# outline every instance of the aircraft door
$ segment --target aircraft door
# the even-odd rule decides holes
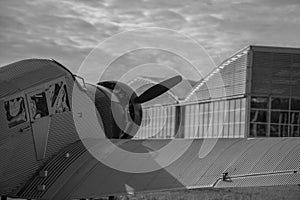
[[[49,99],[48,95],[49,95],[45,90],[44,86],[43,88],[38,89],[31,92],[27,93],[26,98],[27,96],[27,101],[28,105],[32,131],[34,143],[35,144],[36,156],[37,160],[42,160],[45,156],[46,150],[49,131],[51,118],[50,116],[49,109]]]

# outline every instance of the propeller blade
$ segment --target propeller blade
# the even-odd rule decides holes
[[[182,77],[178,75],[179,76],[176,76],[161,82],[153,86],[147,90],[142,94],[138,97],[137,97],[132,101],[135,103],[144,103],[153,99],[161,95],[169,90],[176,85],[182,81]]]

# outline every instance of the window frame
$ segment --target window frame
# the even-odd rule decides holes
[[[44,117],[48,117],[50,116],[49,103],[49,98],[47,92],[45,91],[45,87],[41,86],[36,88],[34,89],[36,90],[31,90],[30,92],[26,92],[26,98],[28,106],[29,112],[29,117],[31,122],[33,122]],[[34,95],[32,94],[38,94],[40,93],[45,93],[45,96],[47,105],[47,109],[48,113],[47,115],[40,118],[34,118],[33,114],[31,110],[30,102],[30,98]]]
[[[51,85],[55,85],[57,83],[62,82],[62,88],[59,91],[58,95],[60,94],[62,89],[64,89],[63,87],[66,86],[66,95],[68,99],[69,105],[69,111],[72,111],[71,104],[69,97],[69,93],[67,85],[66,77],[65,76],[61,76],[57,78],[45,83],[44,86],[46,92],[49,93],[49,88]],[[56,112],[56,110],[54,106],[52,108],[52,102],[50,102],[50,95],[48,99],[49,103],[49,112],[51,116],[54,115],[63,113],[66,111],[60,112]],[[58,98],[57,97],[53,105],[55,105],[58,100]]]
[[[295,99],[300,100],[300,98],[298,97],[288,96],[284,95],[282,96],[274,95],[276,96],[268,95],[270,96],[258,95],[254,95],[252,94],[249,99],[250,99],[250,113],[255,110],[265,110],[267,109],[263,109],[255,108],[251,107],[251,101],[253,97],[268,97],[269,99],[268,115],[267,124],[267,128],[268,126],[266,137],[277,137],[271,134],[271,130],[272,126],[277,126],[282,127],[287,130],[287,134],[283,135],[283,132],[277,133],[278,137],[300,137],[300,124],[296,124],[293,122],[292,124],[292,115],[293,113],[298,114],[298,119],[300,116],[300,110],[292,110],[292,100]],[[288,108],[286,109],[280,109],[278,108],[272,109],[272,99],[273,99],[276,98],[288,99]],[[286,112],[287,114],[287,118],[286,122],[278,121],[278,123],[270,121],[272,120],[272,113],[274,112]],[[254,136],[252,135],[250,136],[251,129],[250,128],[251,122],[251,118],[250,117],[248,121],[249,125],[248,132],[248,137],[252,137]],[[255,122],[257,124],[261,124],[263,123]],[[298,129],[294,133],[295,128]]]
[[[8,96],[4,98],[3,99],[3,104],[4,112],[5,110],[4,116],[6,119],[7,128],[10,129],[19,128],[20,126],[30,122],[30,118],[28,105],[25,93],[24,92],[24,91],[20,92],[19,92]],[[22,122],[12,126],[9,125],[9,122],[6,116],[7,109],[6,111],[5,107],[5,103],[10,100],[15,99],[20,97],[22,97],[24,101],[24,105],[26,118],[26,121]]]

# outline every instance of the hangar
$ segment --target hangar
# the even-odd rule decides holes
[[[224,61],[209,74],[197,83],[191,92],[181,101],[178,104],[155,106],[146,109],[146,113],[151,117],[151,123],[147,117],[135,138],[234,138],[257,137],[300,137],[300,48],[260,46],[248,46]],[[217,74],[221,75],[223,82],[221,83],[217,81]],[[158,133],[153,136],[153,132]],[[208,88],[208,85],[214,86]]]

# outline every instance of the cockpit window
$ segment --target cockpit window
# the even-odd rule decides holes
[[[25,91],[7,98],[4,102],[5,115],[8,123],[8,127],[11,128],[18,125],[28,121],[29,119],[32,121],[54,114],[61,113],[71,110],[70,104],[65,77],[62,77],[42,85],[39,87],[29,89],[28,92]]]
[[[29,102],[31,115],[33,120],[35,120],[49,115],[49,111],[48,109],[46,95],[44,91],[36,93],[35,93],[31,95],[30,96]]]
[[[11,128],[15,126],[23,123],[27,121],[27,117],[25,105],[25,98],[21,95],[14,98],[8,100],[4,102],[4,105],[6,113],[6,120],[7,118],[9,128]]]
[[[55,102],[63,85],[63,83],[61,80],[59,83],[53,84],[49,86],[50,97],[51,107],[54,107]]]
[[[51,108],[53,114],[57,113],[61,113],[66,111],[70,111],[70,103],[68,97],[67,89],[66,84],[64,79],[60,79],[55,82],[48,85],[47,91],[49,91],[49,95]]]

